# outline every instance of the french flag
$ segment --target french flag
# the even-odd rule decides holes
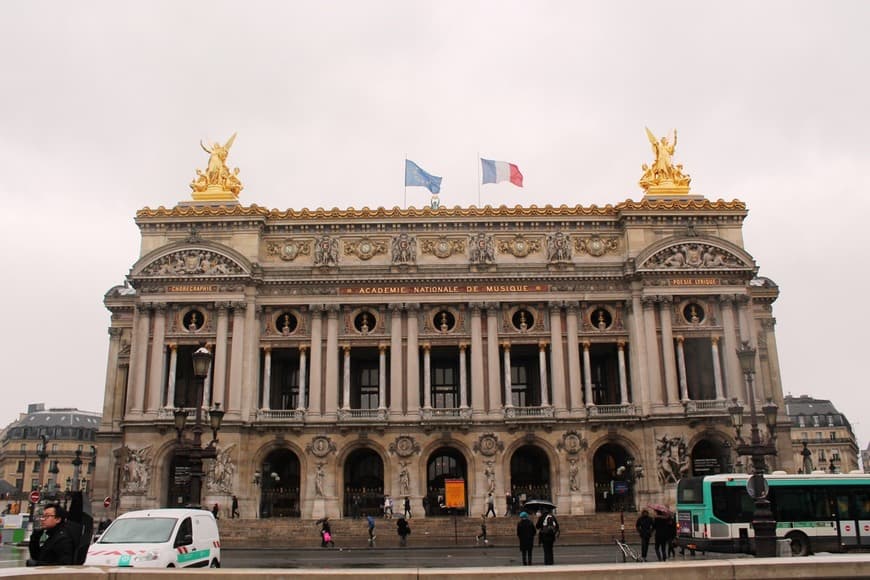
[[[483,184],[507,181],[519,187],[523,187],[523,176],[517,165],[510,163],[485,159],[481,158],[482,172],[482,182]]]

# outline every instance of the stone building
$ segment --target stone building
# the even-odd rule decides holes
[[[204,408],[219,403],[225,412],[216,460],[209,462],[202,503],[228,505],[232,494],[239,498],[243,516],[333,517],[374,511],[386,495],[410,498],[415,513],[444,514],[445,480],[461,480],[459,499],[471,514],[482,514],[490,491],[503,514],[507,496],[553,500],[564,515],[674,501],[675,482],[682,474],[719,472],[733,465],[734,432],[727,415],[727,400],[747,398],[736,350],[745,340],[757,348],[755,387],[759,405],[770,398],[783,409],[772,305],[779,293],[742,244],[746,205],[689,194],[688,179],[662,149],[642,177],[643,199],[600,207],[457,207],[272,210],[237,202],[241,184],[223,164],[232,139],[193,184],[193,201],[137,212],[142,252],[123,284],[104,296],[111,318],[104,411],[99,437],[99,490],[120,499],[120,509],[183,503],[189,500],[189,469],[173,430],[173,409],[196,406],[191,354],[204,343],[215,355],[205,384]],[[776,468],[795,470],[787,439],[781,438]]]
[[[66,492],[75,490],[74,478],[78,479],[78,489],[87,491],[92,484],[95,465],[96,438],[97,430],[100,425],[100,414],[69,408],[53,408],[46,410],[44,403],[28,404],[28,411],[6,427],[0,439],[0,477],[15,488],[15,500],[22,500],[33,490],[40,490],[48,498],[63,500]],[[75,467],[74,461],[80,461],[79,468]]]
[[[805,395],[797,397],[786,395],[784,399],[786,413],[790,422],[790,435],[793,459],[799,471],[807,473],[816,470],[847,473],[859,469],[859,447],[847,417],[836,409],[830,400],[819,399]]]

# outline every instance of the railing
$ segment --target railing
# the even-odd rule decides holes
[[[370,422],[387,421],[388,410],[384,408],[377,409],[338,409],[338,421],[365,421]]]
[[[590,418],[597,417],[632,417],[637,416],[637,410],[635,405],[631,403],[626,404],[617,404],[593,405],[588,408],[588,413]]]
[[[279,420],[304,421],[306,413],[306,410],[302,409],[257,409],[255,418],[260,421]]]
[[[174,420],[174,414],[177,408],[169,407],[162,407],[158,409],[158,419],[167,419]],[[187,412],[187,419],[195,420],[195,407],[187,407],[183,409]],[[204,406],[202,412],[202,417],[207,418],[207,410]]]
[[[465,408],[424,408],[420,409],[420,416],[422,421],[444,421],[446,422],[458,420],[470,420],[472,415],[471,409],[467,407]]]
[[[551,406],[542,406],[526,407],[510,406],[504,408],[504,415],[505,419],[525,418],[554,418],[554,408]]]
[[[690,400],[682,401],[687,414],[696,414],[727,413],[727,401],[723,399],[717,400]]]

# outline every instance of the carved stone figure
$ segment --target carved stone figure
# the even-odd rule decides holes
[[[142,270],[142,274],[152,276],[201,275],[242,274],[242,270],[237,263],[227,257],[212,251],[194,250],[185,250],[168,254],[152,262]]]
[[[410,477],[409,472],[407,468],[409,462],[400,462],[401,468],[399,475],[399,495],[404,496],[409,495],[410,485]]]
[[[555,232],[547,237],[547,258],[548,262],[563,262],[570,261],[572,252],[568,237],[561,232]]]
[[[317,497],[324,497],[325,495],[324,487],[326,474],[324,469],[325,463],[321,462],[317,464],[315,475],[315,493]]]
[[[469,259],[472,264],[491,264],[495,262],[494,244],[491,236],[484,233],[480,233],[470,236],[469,245]]]
[[[147,491],[150,475],[150,456],[151,446],[135,449],[130,448],[125,446],[123,453],[123,480],[124,488],[127,492],[134,493],[143,493]]]
[[[569,489],[572,491],[579,491],[578,478],[579,467],[578,466],[578,460],[572,457],[568,460],[569,464]]]
[[[658,252],[645,262],[645,267],[660,269],[682,269],[691,268],[695,269],[716,268],[734,268],[743,266],[742,261],[729,252],[711,245],[703,243],[693,243],[669,247]]]
[[[408,235],[407,233],[403,233],[398,236],[394,237],[391,244],[392,258],[392,263],[397,265],[402,264],[412,264],[416,262],[416,238]]]
[[[687,192],[691,178],[683,173],[682,165],[674,165],[672,159],[677,141],[677,131],[673,130],[673,138],[669,141],[666,135],[659,139],[646,127],[646,133],[655,156],[652,166],[642,164],[643,173],[639,183],[645,191],[658,186],[685,188]]]
[[[484,475],[486,479],[487,483],[487,487],[488,493],[495,493],[495,471],[493,466],[494,462],[492,461],[487,461],[486,466],[484,470]]]
[[[682,437],[671,437],[663,436],[657,443],[658,471],[659,481],[663,484],[671,484],[675,483],[682,477],[688,474],[690,463],[687,445]]]
[[[322,235],[316,243],[314,257],[314,264],[317,266],[334,266],[338,264],[338,243],[337,239],[332,238],[328,235]]]
[[[196,193],[202,193],[210,190],[217,192],[228,192],[232,198],[237,198],[243,187],[238,177],[239,171],[237,167],[231,172],[225,163],[236,136],[235,132],[223,146],[218,141],[208,147],[200,140],[201,147],[209,156],[207,168],[204,173],[197,168],[196,173],[197,177],[190,184],[191,189]]]
[[[209,491],[221,493],[231,493],[233,489],[233,478],[236,468],[235,464],[232,460],[232,451],[236,444],[219,451],[207,476],[206,485]]]

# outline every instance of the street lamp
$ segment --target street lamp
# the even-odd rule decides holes
[[[196,380],[195,417],[192,429],[192,439],[188,440],[183,437],[187,416],[187,409],[175,409],[174,414],[174,421],[178,436],[179,453],[189,458],[191,486],[190,491],[190,501],[193,506],[200,506],[201,500],[203,469],[203,459],[214,459],[217,455],[216,444],[217,436],[224,413],[220,408],[220,404],[216,403],[209,413],[209,421],[213,434],[213,439],[204,449],[202,445],[203,419],[202,414],[202,404],[205,378],[208,374],[212,359],[211,353],[205,347],[201,347],[192,355],[194,373]]]
[[[750,346],[748,342],[744,342],[737,352],[744,378],[750,409],[750,440],[748,444],[742,437],[741,430],[743,423],[743,407],[734,399],[732,404],[728,409],[737,437],[736,453],[740,456],[745,455],[752,457],[753,473],[747,483],[747,491],[755,501],[755,510],[753,515],[752,526],[755,532],[756,557],[772,557],[776,555],[776,525],[767,496],[768,486],[764,478],[766,455],[775,456],[777,452],[775,445],[775,433],[778,407],[770,400],[761,408],[770,435],[763,442],[759,429],[755,403],[754,383],[756,350]]]
[[[635,458],[629,455],[624,461],[624,465],[618,467],[616,473],[627,484],[626,495],[631,503],[627,507],[625,499],[621,502],[620,517],[620,531],[621,541],[625,543],[625,520],[624,515],[626,507],[630,510],[637,511],[635,492],[635,485],[638,479],[644,478],[643,466],[635,463]],[[623,554],[623,562],[626,561],[625,554]]]

